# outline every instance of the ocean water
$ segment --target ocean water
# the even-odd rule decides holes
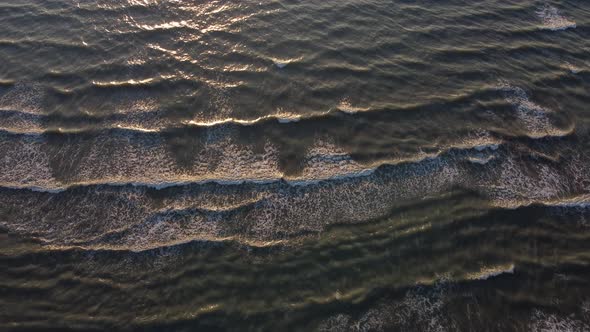
[[[305,0],[0,0],[0,331],[590,331],[590,2],[586,0]]]

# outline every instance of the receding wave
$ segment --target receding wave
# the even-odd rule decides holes
[[[463,150],[454,149],[441,155],[415,162],[381,166],[369,172],[345,155],[334,153],[333,146],[323,143],[310,151],[307,161],[308,168],[303,170],[301,180],[275,180],[257,179],[175,184],[173,188],[161,183],[144,183],[139,186],[124,185],[116,182],[72,187],[60,192],[38,192],[3,188],[0,195],[3,206],[13,206],[16,213],[2,223],[6,229],[25,234],[32,232],[51,245],[80,245],[101,248],[140,250],[195,241],[233,240],[258,244],[294,238],[302,234],[319,232],[333,223],[365,223],[385,216],[399,203],[443,194],[457,187],[475,190],[489,201],[489,206],[513,208],[535,204],[561,208],[585,206],[587,188],[582,187],[588,180],[583,166],[586,161],[583,156],[572,156],[566,167],[549,159],[539,163],[533,168],[525,162],[519,152],[513,154],[511,145],[485,146]],[[41,225],[31,217],[40,209],[45,209],[47,198],[51,203],[50,213]],[[467,159],[474,155],[494,156],[492,160],[485,164],[473,163]],[[83,225],[96,218],[104,220],[102,228],[84,229]],[[163,193],[154,197],[150,188],[156,188]],[[360,171],[356,173],[333,173],[347,169]],[[72,206],[87,205],[85,211],[79,211]],[[332,174],[325,178],[316,178],[322,174]],[[159,203],[158,196],[166,197]],[[216,208],[211,202],[220,202]],[[162,211],[161,204],[169,207]],[[328,158],[326,150],[333,152]],[[113,209],[101,209],[110,205]]]
[[[163,137],[140,142],[140,147],[146,144],[151,145],[150,152],[140,149],[133,154],[129,153],[138,148],[128,142],[126,135],[114,140],[114,135],[96,137],[87,143],[102,141],[106,150],[100,149],[86,155],[75,165],[70,165],[68,177],[56,176],[55,162],[62,163],[59,159],[53,161],[51,140],[40,140],[36,137],[24,136],[16,142],[7,140],[3,146],[6,158],[0,165],[6,170],[0,178],[4,187],[40,191],[59,192],[72,187],[104,185],[119,186],[129,185],[159,189],[178,186],[213,183],[224,185],[251,183],[263,184],[281,182],[294,186],[303,186],[325,181],[368,176],[378,169],[389,165],[418,164],[454,155],[474,163],[484,164],[493,159],[501,141],[491,136],[484,135],[461,140],[450,146],[431,153],[419,152],[394,158],[360,162],[336,145],[328,138],[318,138],[301,157],[301,168],[294,174],[288,174],[280,165],[281,151],[270,142],[264,142],[263,153],[258,153],[247,146],[237,144],[227,132],[221,132],[219,137],[208,137],[212,140],[204,144],[198,154],[189,158],[208,157],[216,153],[220,159],[215,159],[214,167],[199,159],[193,160],[185,167],[175,160],[175,156],[164,151],[169,144]],[[127,159],[114,158],[118,161],[113,164],[97,159],[105,154],[125,154]],[[24,174],[35,174],[36,180],[23,180]],[[58,148],[57,154],[69,153]],[[108,145],[105,140],[112,141]]]

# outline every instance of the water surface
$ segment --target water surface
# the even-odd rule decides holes
[[[548,1],[518,0],[467,1],[451,0],[228,1],[154,0],[2,0],[0,8],[0,329],[11,331],[86,331],[91,330],[192,331],[230,330],[241,331],[590,331],[590,97],[590,5],[586,0]]]

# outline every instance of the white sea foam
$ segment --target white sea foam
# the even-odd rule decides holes
[[[300,115],[281,113],[276,114],[267,115],[253,119],[248,120],[235,118],[228,118],[217,120],[209,120],[205,121],[191,120],[186,122],[186,124],[195,126],[204,127],[212,127],[227,124],[238,124],[247,126],[254,125],[261,122],[266,120],[273,119],[281,123],[297,122],[301,119]]]
[[[590,330],[590,326],[583,322],[572,317],[565,316],[549,313],[536,309],[532,312],[531,323],[529,327],[531,332],[573,332],[588,331]]]
[[[523,170],[517,160],[503,155],[491,171],[487,170],[479,179],[463,169],[453,155],[426,159],[413,163],[400,164],[387,171],[371,173],[358,177],[360,166],[330,140],[319,138],[305,159],[304,166],[314,171],[304,175],[312,178],[303,180],[265,179],[273,168],[278,172],[275,149],[267,144],[265,158],[255,157],[241,148],[216,161],[217,168],[207,167],[207,162],[198,167],[203,174],[227,174],[227,181],[218,178],[224,186],[191,186],[178,182],[179,173],[174,162],[162,154],[145,155],[145,151],[130,148],[120,153],[128,158],[144,158],[131,163],[138,168],[123,168],[117,163],[110,165],[97,163],[98,158],[104,154],[100,149],[94,150],[85,157],[79,176],[83,180],[106,171],[123,179],[130,176],[138,187],[113,187],[117,179],[111,176],[112,185],[78,188],[76,196],[87,200],[83,203],[66,193],[54,197],[50,215],[39,224],[31,224],[31,217],[39,213],[43,205],[35,201],[38,194],[24,191],[0,193],[0,203],[6,206],[18,206],[26,214],[8,221],[3,227],[19,232],[33,231],[53,244],[70,245],[69,233],[79,246],[131,250],[143,250],[197,240],[210,241],[236,240],[258,244],[285,239],[305,231],[320,232],[332,223],[357,223],[376,219],[390,212],[395,202],[443,193],[465,180],[476,181],[495,202],[504,205],[528,199],[551,199],[562,197],[565,192],[555,187],[561,180],[552,178],[554,172],[540,165],[534,170]],[[180,184],[186,185],[174,189],[166,194],[165,202],[153,204],[146,186],[161,189]],[[209,137],[210,153],[220,148],[231,150],[231,141],[218,133]],[[61,184],[51,177],[47,159],[40,159],[39,170],[49,177],[43,186],[50,188]],[[101,215],[105,226],[95,229],[88,229],[85,224]],[[509,272],[509,267],[481,272],[480,276],[491,276],[498,271]],[[138,164],[146,161],[146,157],[159,166],[152,169]],[[246,171],[253,173],[261,178],[238,179]],[[464,158],[464,153],[483,153],[473,149],[457,153]],[[252,184],[249,190],[241,190],[242,182]],[[84,211],[74,208],[71,204],[88,206]],[[118,206],[114,211],[99,208],[104,206]],[[322,178],[313,178],[314,174],[330,176],[329,180]],[[334,182],[333,170],[343,177]],[[143,177],[153,182],[137,182]],[[35,182],[25,185],[33,190]],[[211,156],[203,155],[204,160],[210,160]],[[177,179],[173,181],[164,181],[168,177]],[[61,215],[67,211],[72,215]]]
[[[367,167],[354,161],[351,156],[342,150],[332,141],[328,138],[323,138],[319,137],[308,152],[305,158],[305,165],[301,177],[308,179],[318,179],[331,178],[335,176],[356,174],[363,175],[369,175],[374,169],[367,169]]]
[[[573,128],[562,129],[555,126],[552,122],[550,116],[554,111],[542,106],[530,100],[526,91],[519,87],[513,86],[505,82],[501,82],[499,88],[505,95],[506,101],[513,105],[516,112],[516,117],[528,136],[535,138],[540,138],[548,136],[566,136],[572,132]]]
[[[0,109],[21,111],[20,112],[32,114],[38,114],[43,112],[43,100],[46,96],[46,91],[41,84],[30,82],[19,82],[10,87],[4,94],[0,95]]]
[[[584,70],[585,69],[581,67],[568,62],[567,62],[562,66],[566,69],[571,73],[574,74],[578,74]]]
[[[468,275],[468,279],[485,280],[499,276],[503,274],[514,274],[515,267],[514,264],[506,264],[508,265],[503,265],[487,267],[483,267],[479,272]]]
[[[43,142],[34,136],[24,136],[17,142],[1,139],[0,142],[0,150],[4,153],[0,160],[0,182],[9,187],[27,187],[34,190],[51,189],[55,188],[55,181],[49,165],[49,158],[43,148]]]
[[[541,28],[555,31],[559,30],[563,30],[572,28],[576,28],[576,22],[573,21],[563,16],[558,9],[548,4],[546,4],[537,10],[537,16],[541,19],[543,23]]]
[[[447,286],[444,281],[439,281],[429,289],[418,286],[408,291],[400,301],[379,303],[358,317],[342,314],[338,314],[327,319],[319,324],[318,329],[325,332],[348,331],[359,331],[416,330],[428,332],[442,332],[452,330],[449,317],[445,310],[447,303]]]
[[[356,160],[332,137],[320,135],[302,158],[300,172],[286,177],[279,166],[280,150],[270,141],[259,142],[256,147],[239,142],[238,127],[221,125],[204,126],[197,136],[179,137],[181,145],[166,136],[138,131],[129,132],[119,131],[85,135],[71,135],[68,145],[53,144],[43,136],[16,136],[1,141],[0,183],[7,187],[51,192],[55,201],[64,200],[39,225],[31,223],[35,214],[42,215],[34,198],[43,196],[23,190],[14,193],[25,196],[18,198],[2,198],[5,206],[17,206],[28,214],[7,222],[6,228],[22,233],[35,232],[52,244],[77,245],[98,248],[141,250],[198,240],[239,240],[243,242],[263,243],[285,239],[307,231],[320,232],[333,223],[359,223],[385,216],[397,202],[443,193],[458,185],[478,188],[496,204],[506,206],[535,202],[556,200],[575,191],[570,182],[584,183],[586,159],[581,156],[566,167],[558,169],[546,163],[527,164],[521,160],[522,154],[511,154],[512,143],[501,141],[483,130],[450,145],[438,153],[420,154],[404,159],[378,160],[373,164],[363,164]],[[514,106],[518,120],[523,122],[531,112],[545,117],[551,111],[531,102],[523,89],[505,86],[502,91]],[[162,205],[171,207],[168,211],[154,207],[148,188],[167,189],[171,192],[188,191],[181,199],[171,197]],[[89,230],[85,225],[97,215],[105,222],[104,227]],[[253,197],[243,197],[238,189],[249,184],[249,191],[260,197],[252,203]],[[84,196],[84,203],[69,196],[71,186]],[[482,164],[475,173],[463,160]],[[210,204],[212,194],[203,192],[217,192],[220,204]],[[97,207],[117,205],[116,211],[102,211]],[[80,211],[76,206],[89,205],[88,211]],[[71,215],[60,215],[60,211],[77,211]],[[171,146],[180,149],[172,153]]]
[[[345,98],[338,104],[337,108],[341,111],[349,114],[353,114],[361,112],[367,111],[370,109],[356,106],[353,106],[349,99]]]
[[[548,201],[555,198],[562,197],[571,191],[571,183],[560,171],[545,164],[540,163],[535,165],[524,164],[515,157],[509,158],[502,158],[490,174],[486,174],[488,180],[483,181],[482,185],[487,187],[486,192],[493,200],[493,203],[507,208],[511,207],[516,208],[525,205],[541,202]]]

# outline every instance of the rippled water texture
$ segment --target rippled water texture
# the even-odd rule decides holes
[[[5,331],[516,331],[590,331],[590,3],[586,0],[435,0],[215,1],[174,0],[1,0],[0,11],[0,330]]]

